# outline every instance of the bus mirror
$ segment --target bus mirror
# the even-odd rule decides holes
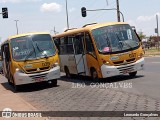
[[[132,29],[135,33],[139,40],[139,42],[143,42],[142,41],[138,34],[137,33],[135,26],[131,26]]]

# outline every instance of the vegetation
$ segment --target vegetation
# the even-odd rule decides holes
[[[158,51],[158,48],[154,47],[152,47],[148,48],[150,49],[146,48],[144,49],[145,53],[144,57],[145,56],[153,56],[160,55],[160,47]]]

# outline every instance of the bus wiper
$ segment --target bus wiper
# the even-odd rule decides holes
[[[31,55],[35,52],[36,54],[36,51],[34,46],[32,43],[33,49],[25,58],[24,61],[26,61],[30,55]],[[31,42],[33,43],[33,41]]]
[[[108,35],[106,33],[107,39],[106,37],[107,43],[107,44],[110,48],[110,53],[112,50],[111,45]]]
[[[46,52],[41,49],[40,48],[38,44],[36,43],[35,42],[37,49],[40,51],[38,52],[42,52],[42,55],[46,57],[44,58],[48,58],[48,56]]]
[[[32,55],[35,51],[35,49],[33,50],[25,57],[24,61],[26,61],[30,55]]]
[[[126,41],[120,41],[120,42],[125,43],[131,50],[132,48],[131,44],[130,46]]]
[[[127,41],[122,41],[117,34],[116,35],[118,39],[119,43],[125,43],[131,50],[132,48],[133,47],[126,42]]]

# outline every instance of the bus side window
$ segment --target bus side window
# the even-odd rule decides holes
[[[57,37],[54,41],[55,44],[58,50],[59,53],[60,50],[60,39],[58,38]]]
[[[8,43],[4,45],[4,49],[6,61],[9,62],[10,61],[10,57],[9,44]]]
[[[83,54],[83,43],[84,35],[82,33],[79,35],[75,36],[74,47],[75,45],[75,54]]]
[[[92,41],[90,36],[87,32],[85,36],[86,46],[86,52],[88,53],[95,54],[95,53]]]
[[[4,58],[3,53],[4,49],[2,45],[1,47],[1,59],[3,62],[3,56]]]
[[[60,40],[59,53],[60,55],[65,54],[67,50],[66,47],[65,37],[61,37],[63,38],[60,38]]]
[[[74,54],[73,43],[73,36],[69,36],[67,40],[67,54]]]

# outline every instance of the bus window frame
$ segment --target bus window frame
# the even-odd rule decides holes
[[[94,39],[90,36],[92,35],[88,32],[85,32],[85,54],[88,54],[92,56],[96,59],[97,59],[95,47],[94,42],[93,43]],[[87,42],[86,38],[87,34],[89,38],[89,42],[91,43],[92,47],[92,51],[88,51],[87,48]]]

